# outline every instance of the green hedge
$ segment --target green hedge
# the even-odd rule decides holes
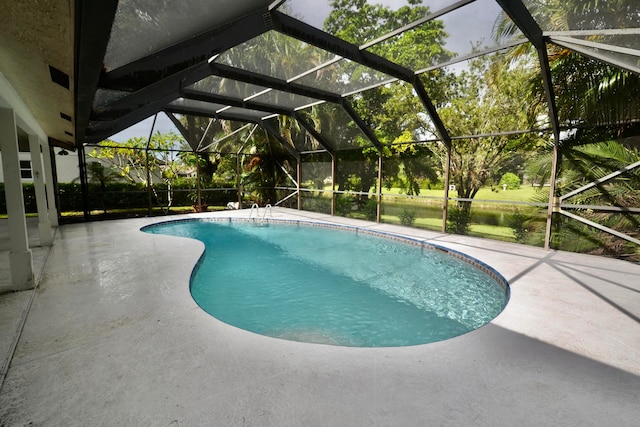
[[[148,207],[148,197],[146,185],[138,183],[109,183],[103,192],[99,184],[90,183],[88,187],[89,193],[89,210],[137,209]],[[77,183],[60,183],[58,187],[60,207],[60,212],[83,211],[81,185]],[[225,206],[228,202],[237,200],[237,192],[235,188],[211,188],[202,190],[202,197],[204,202],[211,206]],[[172,187],[173,198],[171,206],[188,206],[193,205],[192,197],[195,191],[186,184]],[[30,183],[23,183],[23,190],[26,213],[37,213],[34,184]],[[167,206],[167,184],[158,184],[153,186],[156,194],[152,199],[153,206]],[[4,190],[4,184],[0,182],[0,214],[7,214]]]
[[[25,203],[25,211],[28,213],[36,213],[37,211],[35,192],[34,184],[30,183],[23,183],[23,195]],[[0,183],[0,214],[7,214],[6,198],[5,197],[4,183]]]

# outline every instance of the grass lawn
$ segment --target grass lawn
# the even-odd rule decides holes
[[[500,190],[496,192],[487,187],[481,188],[474,199],[483,200],[509,201],[524,202],[530,202],[536,196],[543,194],[548,197],[549,190],[547,187],[539,188],[541,187],[523,186],[515,190],[508,190],[504,191]],[[444,198],[444,190],[426,190],[422,189],[419,196]],[[390,190],[383,189],[383,195],[403,194],[401,189],[393,188]],[[454,191],[449,193],[449,197],[458,197],[457,192]]]
[[[472,223],[469,227],[469,235],[481,237],[486,237],[501,240],[514,242],[515,238],[512,227],[489,225]],[[421,228],[436,231],[441,231],[442,227],[442,218],[416,218],[413,227]],[[400,224],[399,218],[389,215],[382,215],[382,222],[387,223]]]

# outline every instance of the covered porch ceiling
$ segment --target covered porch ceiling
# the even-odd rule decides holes
[[[22,101],[49,138],[49,142],[54,145],[74,147],[76,143],[75,127],[75,72],[74,68],[75,52],[75,10],[76,4],[73,0],[17,1],[1,0],[2,17],[0,21],[0,77],[7,82],[15,93],[0,90],[0,107],[7,107],[8,103],[5,98],[16,94]]]

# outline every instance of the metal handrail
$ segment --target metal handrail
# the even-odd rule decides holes
[[[259,217],[259,207],[257,203],[253,203],[250,209],[249,215],[249,219],[251,219],[255,208],[256,212],[256,217]]]
[[[273,217],[272,211],[272,207],[271,204],[266,204],[265,207],[263,214],[262,220],[264,223],[266,216],[267,212],[269,212],[270,216]]]

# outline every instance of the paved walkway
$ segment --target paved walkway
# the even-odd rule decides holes
[[[139,228],[159,219],[135,219],[60,226],[0,396],[0,425],[307,426],[637,426],[640,412],[640,266],[621,261],[424,231],[275,208],[274,217],[335,221],[424,238],[477,257],[502,273],[512,285],[512,297],[506,309],[491,323],[475,331],[447,341],[404,348],[351,348],[293,342],[265,337],[231,327],[202,312],[188,293],[189,276],[204,246],[198,241],[139,232]],[[248,216],[248,210],[205,214]]]

